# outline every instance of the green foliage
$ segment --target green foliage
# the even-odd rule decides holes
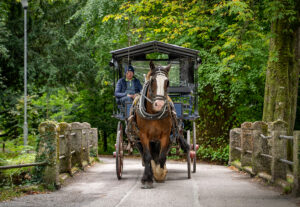
[[[88,122],[99,129],[99,153],[110,153],[114,151],[117,121],[111,117],[113,110],[113,76],[108,64],[111,58],[109,51],[145,41],[157,40],[199,50],[203,63],[199,66],[198,75],[199,82],[198,89],[200,118],[197,122],[198,141],[205,151],[198,156],[225,161],[229,130],[245,121],[261,120],[266,66],[270,33],[270,22],[286,17],[290,21],[294,22],[295,1],[290,0],[286,1],[215,0],[210,1],[148,0],[127,1],[121,0],[84,0],[80,1],[66,0],[29,1],[28,24],[28,119],[31,146],[35,146],[37,141],[37,125],[43,120]],[[16,146],[22,145],[23,118],[23,10],[19,1],[2,0],[0,6],[0,139],[5,141],[16,140]],[[148,57],[165,57],[165,55],[152,54]],[[172,77],[179,76],[174,73]]]
[[[8,17],[9,6],[10,5],[5,2],[0,2],[0,54],[1,59],[4,58],[2,59],[8,58],[9,54],[9,52],[6,46],[8,39],[9,34],[10,36],[10,32],[8,31],[6,26]],[[0,82],[1,83],[1,80]],[[1,87],[1,84],[0,85]]]
[[[104,24],[98,20],[111,11],[117,11],[117,2],[107,1],[87,1],[33,1],[29,2],[30,9],[28,13],[28,92],[28,115],[29,133],[34,135],[39,123],[47,119],[51,120],[73,122],[73,121],[88,122],[94,127],[107,130],[106,137],[115,132],[116,121],[111,118],[113,106],[112,74],[108,65],[110,58],[109,51],[127,41],[127,37],[119,25],[113,24]],[[1,13],[0,27],[2,28],[0,34],[0,47],[8,50],[1,50],[1,59],[6,53],[6,59],[0,62],[0,88],[5,87],[0,100],[0,136],[5,140],[16,139],[23,133],[23,101],[22,97],[23,83],[23,50],[23,16],[20,2],[12,2],[6,0],[0,5]],[[124,39],[122,43],[119,39]]]
[[[113,133],[108,136],[107,147],[107,152],[114,152],[115,150],[116,136],[117,135]]]
[[[48,192],[47,188],[46,190],[42,185],[25,185],[21,186],[15,186],[12,188],[5,187],[1,188],[0,186],[1,195],[0,193],[0,202],[10,200],[14,198],[22,196],[27,195],[35,194]]]
[[[1,192],[0,197],[0,199],[1,203],[3,201],[10,200],[10,199],[22,196],[23,194],[22,192],[15,190],[17,189],[11,188],[0,188]]]
[[[63,89],[59,89],[55,91],[51,93],[53,94],[45,93],[40,97],[36,97],[32,102],[33,105],[36,110],[36,113],[41,117],[40,119],[44,120],[48,119],[49,120],[54,120],[58,122],[67,122],[73,119],[75,119],[70,115],[71,113],[73,104],[70,101],[69,94]]]
[[[197,156],[201,159],[210,161],[214,161],[220,163],[227,163],[229,159],[229,145],[223,146],[218,147],[220,148],[215,149],[208,145],[200,145],[198,150],[197,152]]]
[[[35,153],[28,153],[29,151],[33,151],[34,147],[30,146],[24,146],[19,144],[20,140],[14,140],[10,141],[5,142],[5,154],[4,152],[0,152],[0,166],[9,165],[16,165],[21,164],[30,163],[34,162],[35,158]],[[11,187],[15,185],[25,184],[29,182],[31,182],[32,174],[32,167],[26,167],[24,168],[18,168],[1,171],[0,176],[1,180],[0,184],[0,188],[2,188],[6,186],[11,186]]]
[[[288,23],[295,22],[297,25],[297,9],[299,9],[299,2],[292,0],[281,1],[279,0],[266,0],[265,3],[265,13],[271,22],[273,22],[277,20],[287,20]]]
[[[197,134],[201,135],[200,140],[210,140],[220,136],[227,137],[229,130],[245,121],[261,120],[264,88],[264,76],[268,54],[268,42],[269,26],[266,22],[263,9],[264,4],[260,2],[253,4],[249,1],[222,1],[218,0],[210,1],[161,1],[155,0],[149,1],[141,0],[125,2],[120,6],[120,12],[107,15],[102,21],[107,22],[127,22],[133,26],[131,30],[132,36],[143,41],[158,40],[199,50],[203,62],[198,71],[199,87],[199,113],[201,118],[197,123]]]
[[[176,154],[176,148],[171,148],[171,149],[167,158],[170,159],[177,160],[181,159],[181,157],[177,155]]]

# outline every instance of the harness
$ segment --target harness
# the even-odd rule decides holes
[[[141,96],[137,104],[138,107],[136,111],[143,119],[152,120],[159,120],[167,117],[169,114],[167,109],[169,105],[169,101],[167,99],[166,102],[162,110],[154,114],[147,113],[146,110],[145,104],[146,100],[153,104],[153,100],[149,99],[147,96],[147,92],[150,86],[151,80],[151,78],[149,81],[145,82],[141,94]],[[150,92],[150,97],[152,97],[151,90],[149,90]],[[157,98],[161,98],[160,96]],[[164,96],[163,98],[165,98]],[[155,99],[154,100],[155,102]]]
[[[134,118],[136,113],[141,117],[144,119],[149,120],[158,120],[166,118],[168,116],[170,116],[172,121],[172,135],[170,138],[172,143],[173,142],[180,137],[179,129],[180,127],[177,120],[175,108],[171,99],[167,96],[162,96],[156,95],[154,98],[153,96],[151,88],[151,84],[150,84],[153,76],[151,76],[150,80],[149,80],[145,82],[142,90],[140,96],[135,99],[131,108],[132,114],[129,118],[130,119]],[[155,100],[159,100],[157,99],[165,100],[165,102],[166,102],[161,111],[154,114],[147,113],[145,105],[146,101],[147,101],[153,104]],[[135,133],[136,135],[140,132],[139,131],[137,124],[135,120],[133,120],[133,125],[135,129]],[[165,71],[160,70],[155,73],[158,75],[167,75]],[[149,90],[149,94],[150,98],[147,97],[147,93]]]

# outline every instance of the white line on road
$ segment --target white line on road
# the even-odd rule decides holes
[[[193,185],[192,183],[193,187],[193,195],[194,199],[193,204],[194,207],[200,207],[203,205],[200,205],[199,201],[199,197],[198,188],[196,184],[196,180],[194,180],[192,181]]]
[[[137,178],[136,182],[131,188],[125,195],[115,207],[119,207],[125,200],[132,192],[136,187],[139,183],[140,174]]]

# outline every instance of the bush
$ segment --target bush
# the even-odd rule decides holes
[[[9,186],[11,186],[29,183],[32,177],[32,170],[31,172],[32,167],[25,167],[23,168],[19,168],[9,169],[5,170],[0,173],[0,187]],[[0,156],[1,157],[0,161],[1,161],[0,165],[16,165],[20,164],[31,163],[35,161],[35,158],[36,154],[34,153],[30,153],[18,154],[17,156],[11,157],[11,155],[6,155],[3,153],[1,153]]]
[[[107,149],[105,152],[104,145],[104,134],[102,130],[100,130],[99,133],[98,150],[98,154],[109,154],[111,155],[115,150],[116,138],[116,134],[114,133],[109,134],[107,138]],[[124,137],[123,138],[124,140]]]
[[[18,137],[17,139],[8,141],[5,142],[5,152],[0,152],[0,166],[11,165],[15,165],[28,163],[32,163],[35,161],[36,153],[34,153],[35,145],[36,141],[36,136],[30,134],[28,138],[28,143],[32,145],[23,146],[23,137]],[[25,184],[31,182],[32,174],[32,170],[31,172],[32,167],[25,167],[27,168],[22,168],[8,169],[0,172],[0,188],[6,186],[12,186],[16,185]],[[28,153],[32,151],[33,153]]]
[[[215,161],[223,164],[228,162],[229,158],[229,145],[223,146],[218,147],[220,148],[215,149],[210,146],[208,146],[200,145],[198,150],[197,152],[197,156],[201,159],[209,161]]]

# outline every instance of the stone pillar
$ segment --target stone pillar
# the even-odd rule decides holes
[[[236,160],[240,160],[241,158],[241,152],[238,150],[234,148],[237,147],[241,148],[241,129],[239,128],[235,128],[231,130],[230,131],[230,142],[229,159],[229,164],[231,165],[232,162]]]
[[[259,121],[256,122],[254,122],[252,127],[253,131],[253,145],[252,164],[252,169],[254,174],[258,174],[260,172],[265,172],[271,174],[270,166],[271,160],[271,159],[262,156],[259,154],[267,154],[269,153],[265,150],[268,149],[268,140],[261,137],[261,133],[262,134],[267,137],[268,130],[268,126],[265,122]]]
[[[72,144],[71,144],[73,149],[75,152],[76,153],[72,154],[72,166],[77,166],[83,169],[83,157],[82,140],[82,129],[83,127],[81,123],[77,122],[73,122],[72,124],[71,122],[71,133],[75,133],[75,137],[74,135],[71,140]]]
[[[47,161],[47,165],[39,167],[36,168],[37,173],[38,177],[40,174],[42,177],[43,182],[47,185],[58,187],[59,185],[59,157],[58,159],[59,150],[58,139],[59,139],[58,135],[59,129],[56,124],[55,122],[49,121],[45,121],[47,122],[42,122],[39,126],[40,139],[38,145],[37,150],[38,148],[36,159],[37,162]]]
[[[92,142],[93,146],[90,153],[94,156],[97,157],[98,157],[98,129],[96,128],[91,128]]]
[[[300,196],[300,167],[299,163],[300,159],[299,160],[300,150],[300,146],[299,148],[300,142],[300,131],[294,131],[293,136],[293,164],[294,162],[293,169],[294,181],[293,190],[293,194],[296,196]]]
[[[83,156],[83,160],[87,162],[87,164],[90,164],[90,152],[89,145],[90,139],[89,141],[90,133],[90,124],[86,122],[82,123],[83,127],[82,132],[83,136],[82,137]]]
[[[71,174],[71,141],[70,143],[71,136],[70,138],[71,125],[67,123],[63,122],[59,124],[60,131],[59,134],[59,157],[65,156],[63,157],[65,158],[60,158],[60,173],[62,173],[66,172]]]
[[[273,157],[271,163],[271,169],[272,181],[275,182],[278,178],[286,180],[286,164],[279,161],[279,159],[283,159],[282,158],[286,159],[287,154],[286,143],[287,139],[280,139],[279,136],[282,135],[286,135],[287,133],[287,123],[283,121],[279,120],[272,123],[270,128],[271,132],[272,140],[272,155]]]
[[[250,122],[244,122],[241,126],[241,146],[242,150],[241,157],[241,165],[242,167],[247,166],[251,166],[252,164],[252,154],[246,152],[249,151],[253,151],[253,146],[252,123]]]

